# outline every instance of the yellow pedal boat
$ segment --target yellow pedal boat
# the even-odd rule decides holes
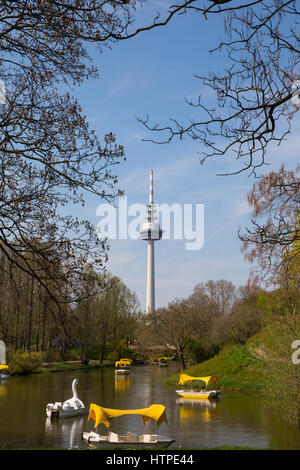
[[[181,389],[183,390],[176,390],[177,396],[178,394],[181,398],[198,399],[209,399],[216,398],[221,394],[220,390],[187,390]],[[179,384],[183,385],[187,382],[197,381],[201,381],[205,382],[206,386],[213,383],[217,383],[217,379],[215,375],[208,376],[204,377],[194,377],[187,374],[181,374],[180,377]]]

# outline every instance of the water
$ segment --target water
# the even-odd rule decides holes
[[[88,409],[90,402],[111,408],[126,409],[143,408],[155,403],[166,404],[168,424],[163,423],[159,429],[160,434],[172,436],[176,441],[175,446],[190,447],[247,446],[258,448],[267,447],[283,449],[300,449],[300,433],[296,427],[278,419],[271,409],[265,406],[263,395],[238,392],[224,392],[219,400],[213,403],[197,401],[192,402],[177,397],[174,387],[167,386],[162,379],[176,372],[176,363],[166,368],[155,366],[134,366],[128,376],[115,376],[113,368],[95,369],[87,371],[80,370],[69,372],[45,373],[21,377],[12,377],[5,383],[0,384],[0,448],[86,448],[87,444],[81,438],[83,430],[89,431],[93,424],[87,424],[87,416],[52,421],[45,415],[45,407],[48,402],[63,401],[72,396],[71,385],[74,378],[78,378],[78,395]],[[149,421],[145,426],[140,416],[124,416],[112,421],[110,429],[119,433],[134,432],[139,434],[145,432],[156,432],[156,424]]]

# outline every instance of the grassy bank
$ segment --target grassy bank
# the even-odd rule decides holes
[[[51,372],[68,371],[84,369],[99,368],[108,366],[112,366],[112,361],[104,361],[104,363],[100,364],[99,361],[94,360],[90,360],[88,365],[83,364],[79,361],[54,362],[45,363],[41,366],[37,368],[36,372],[38,373],[47,372]]]
[[[206,376],[214,374],[218,377],[218,388],[232,390],[263,391],[265,387],[264,375],[265,365],[264,359],[256,357],[251,351],[249,347],[245,345],[236,345],[226,347],[217,355],[210,359],[185,370],[184,373],[193,376]],[[166,379],[167,384],[178,384],[180,372]]]
[[[8,362],[9,372],[11,376],[25,375],[48,372],[71,371],[73,370],[101,368],[113,365],[112,361],[105,361],[101,364],[96,360],[90,360],[88,365],[82,364],[80,360],[58,361],[50,361],[44,362],[40,353],[15,353]]]

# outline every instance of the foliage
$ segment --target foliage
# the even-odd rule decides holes
[[[243,240],[243,250],[250,261],[257,264],[256,276],[276,288],[271,292],[259,293],[258,304],[264,311],[265,327],[263,333],[256,335],[250,342],[267,361],[267,370],[266,383],[269,397],[275,405],[276,410],[280,412],[282,417],[296,421],[300,427],[300,377],[297,365],[292,363],[292,343],[300,338],[300,292],[299,207],[300,181],[298,176],[299,168],[295,171],[286,171],[283,165],[278,173],[273,172],[261,177],[247,197],[253,209],[251,227],[246,229],[246,233],[239,237]]]
[[[220,344],[225,344],[234,343],[245,344],[250,337],[261,330],[264,324],[264,312],[258,301],[260,291],[256,292],[250,291],[237,299],[232,308],[231,313],[229,318],[221,319],[216,327],[217,331],[217,335]]]
[[[191,367],[184,371],[186,374],[193,376],[206,376],[216,374],[218,381],[218,387],[244,390],[263,390],[265,387],[265,369],[266,365],[264,360],[259,358],[252,354],[247,346],[243,345],[237,345],[233,346],[227,346],[217,355],[201,363]],[[178,383],[179,373],[166,380],[168,384]]]
[[[48,348],[43,354],[43,355],[44,362],[58,362],[61,360],[61,356],[60,352],[53,348]]]
[[[293,363],[292,359],[292,355],[295,350],[292,347],[293,342],[300,337],[300,316],[288,313],[272,319],[263,331],[248,342],[249,347],[257,352],[266,362],[266,373],[265,382],[270,404],[273,405],[275,410],[283,419],[295,421],[300,425],[300,378],[299,365]]]
[[[174,302],[170,303],[167,308],[163,308],[147,313],[145,320],[146,326],[150,332],[154,344],[172,345],[176,350],[181,369],[185,369],[185,359],[184,354],[190,339],[194,337],[201,324],[201,318],[188,304],[185,300],[175,300]]]
[[[8,362],[9,370],[10,375],[23,375],[30,374],[36,372],[41,365],[43,361],[43,354],[35,352],[29,353],[25,353],[18,351],[15,353],[9,354],[8,358]]]
[[[139,350],[155,345],[164,346],[168,344],[176,349],[177,355],[182,369],[185,369],[185,363],[202,362],[217,353],[225,344],[239,343],[243,344],[254,334],[262,329],[264,317],[264,310],[259,304],[259,297],[261,290],[258,286],[249,284],[247,286],[238,288],[228,281],[222,279],[215,281],[211,280],[195,286],[193,293],[186,299],[177,299],[166,307],[147,314],[136,333],[139,339]]]
[[[138,302],[135,294],[130,291],[122,281],[108,273],[99,275],[90,267],[86,267],[85,282],[82,286],[83,293],[83,297],[89,299],[80,301],[74,313],[76,320],[76,327],[74,336],[80,344],[81,355],[81,359],[84,364],[88,364],[89,360],[94,357],[95,347],[99,347],[99,362],[103,362],[105,353],[109,344],[111,352],[106,356],[110,358],[112,353],[118,359],[119,354],[124,351],[130,338],[133,334],[136,328],[136,322],[138,315]]]
[[[185,357],[188,364],[191,365],[202,362],[208,359],[218,353],[218,346],[211,341],[206,339],[198,339],[191,338],[188,343],[186,347]]]

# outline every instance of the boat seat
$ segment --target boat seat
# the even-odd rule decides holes
[[[138,442],[138,436],[136,434],[129,432],[127,432],[127,440],[130,442]]]
[[[145,434],[144,437],[144,442],[155,442],[157,440],[155,436],[150,434]]]
[[[119,438],[118,434],[114,433],[110,431],[109,434],[109,441],[112,442],[119,442]]]

